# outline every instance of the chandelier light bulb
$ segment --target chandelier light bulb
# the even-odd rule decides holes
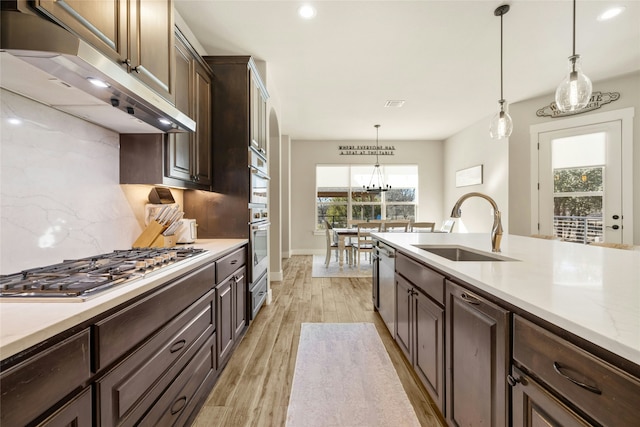
[[[560,110],[566,112],[577,111],[585,107],[589,102],[592,91],[592,85],[591,80],[581,71],[581,63],[579,55],[569,56],[569,70],[565,78],[558,87],[556,91],[555,98],[557,106]]]
[[[507,104],[505,100],[501,99],[498,103],[498,111],[493,117],[490,123],[490,128],[489,132],[491,138],[496,139],[501,139],[509,137],[511,135],[513,128],[513,123],[511,118],[507,111]]]

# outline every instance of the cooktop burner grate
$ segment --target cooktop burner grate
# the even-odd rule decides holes
[[[46,298],[59,297],[88,297],[121,284],[130,282],[143,277],[147,274],[204,253],[207,250],[190,247],[165,248],[118,250],[105,254],[74,260],[66,260],[61,263],[26,270],[13,274],[0,276],[0,297],[16,298],[21,297],[42,297]]]

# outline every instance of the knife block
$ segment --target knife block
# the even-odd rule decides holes
[[[141,248],[152,247],[152,244],[160,237],[168,237],[166,236],[162,236],[162,232],[167,228],[153,219],[148,225],[145,229],[135,241],[132,246],[134,248]]]
[[[176,240],[177,240],[175,235],[173,235],[165,236],[161,234],[151,243],[150,247],[166,247],[166,248],[175,246],[176,244]]]

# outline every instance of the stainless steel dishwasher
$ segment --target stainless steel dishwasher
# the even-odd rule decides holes
[[[376,248],[375,255],[379,260],[378,281],[378,311],[388,328],[393,338],[395,339],[395,314],[396,306],[395,283],[395,249],[379,241]]]

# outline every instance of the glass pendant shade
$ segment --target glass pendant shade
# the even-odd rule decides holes
[[[508,112],[508,106],[505,100],[499,100],[498,103],[498,111],[491,120],[489,133],[491,138],[496,139],[501,139],[509,137],[511,135],[513,128],[513,123],[511,118]]]
[[[569,69],[566,77],[557,88],[555,96],[555,100],[558,108],[562,111],[568,112],[573,111],[577,111],[585,107],[588,103],[590,99],[592,91],[592,84],[589,78],[582,72],[579,54],[569,57]]]

